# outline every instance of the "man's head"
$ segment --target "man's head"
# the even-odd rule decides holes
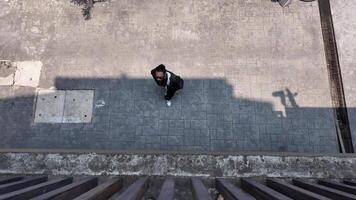
[[[159,81],[161,81],[165,79],[166,77],[166,70],[164,65],[162,64],[161,64],[155,68],[155,78]]]

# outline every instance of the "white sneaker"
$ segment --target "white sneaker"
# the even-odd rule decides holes
[[[171,105],[171,101],[167,100],[167,106],[170,107]]]

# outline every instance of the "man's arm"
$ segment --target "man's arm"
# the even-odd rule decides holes
[[[183,88],[183,83],[184,85],[183,79],[180,78],[180,76],[176,75],[173,73],[171,73],[171,76],[170,87],[175,88],[173,89],[178,90]]]

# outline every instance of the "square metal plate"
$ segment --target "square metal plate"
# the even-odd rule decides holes
[[[89,123],[91,122],[93,106],[93,102],[94,92],[93,90],[67,90],[66,92],[66,96],[64,106],[63,123]]]
[[[37,94],[36,108],[34,122],[37,123],[62,123],[63,113],[64,111],[65,91],[61,90],[39,90]]]
[[[35,115],[34,122],[37,123],[90,123],[92,118],[94,92],[94,90],[51,90],[43,89],[38,91],[37,96]]]

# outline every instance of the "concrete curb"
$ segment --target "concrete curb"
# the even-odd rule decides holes
[[[154,154],[161,155],[205,155],[215,155],[215,156],[219,155],[248,156],[292,156],[314,157],[331,156],[329,157],[351,158],[356,157],[356,153],[310,153],[288,152],[280,152],[258,151],[241,151],[231,152],[227,151],[221,152],[215,151],[217,152],[193,151],[195,152],[189,151],[173,151],[161,150],[157,151],[153,150],[110,150],[111,149],[105,150],[83,149],[0,149],[0,153],[54,153],[63,154],[61,153],[69,154],[86,154],[90,153],[105,154],[121,154],[134,155],[138,154],[143,155],[150,155]]]
[[[31,153],[0,153],[0,173],[13,174],[38,174],[61,175],[136,175],[177,176],[232,177],[250,177],[255,176],[278,177],[330,178],[355,178],[356,170],[356,158],[353,154],[345,157],[327,155],[321,156],[301,156],[281,155],[277,156],[269,155],[195,155],[173,154],[146,154],[82,153],[47,153],[43,152]]]

